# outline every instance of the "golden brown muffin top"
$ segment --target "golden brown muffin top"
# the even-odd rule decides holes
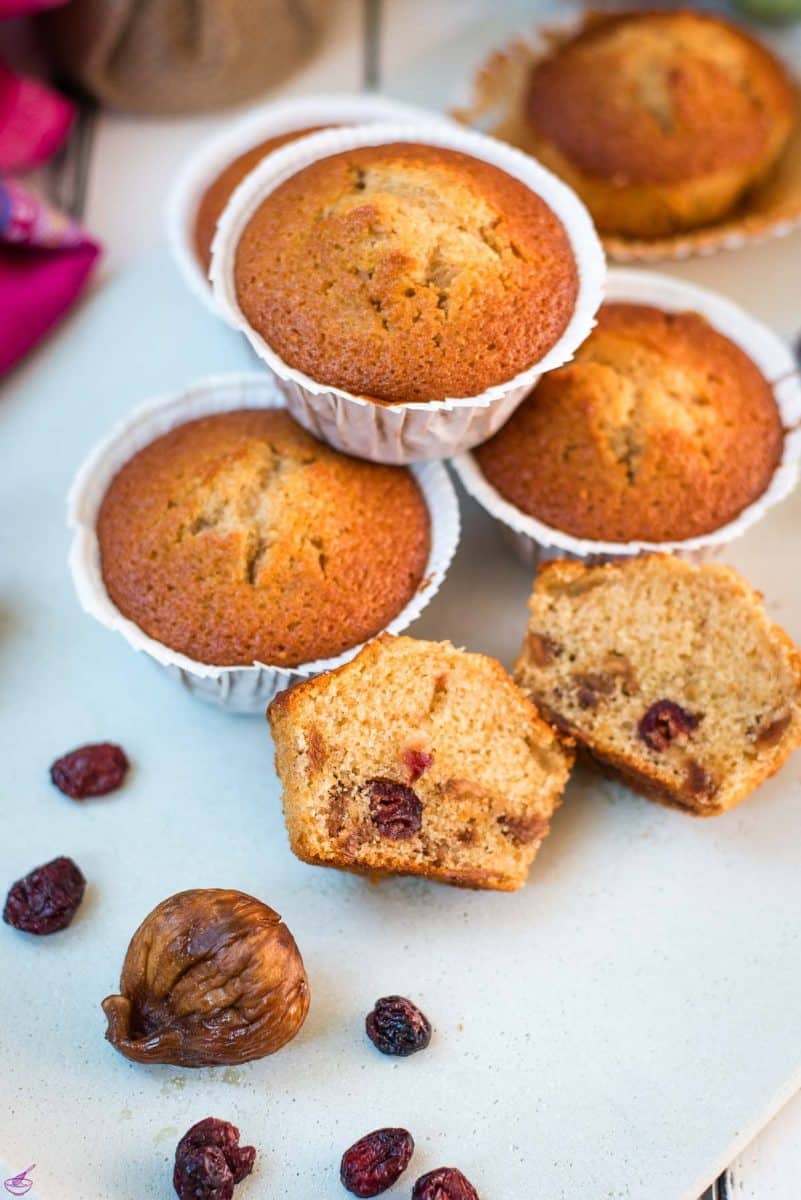
[[[347,457],[312,438],[281,409],[239,410],[181,424],[137,453],[114,478],[102,502],[97,525],[104,582],[114,604],[150,636],[198,661],[219,665],[263,663],[288,667],[338,654],[381,631],[412,598],[422,579],[430,548],[430,521],[426,502],[412,474],[404,468],[380,466]]]
[[[676,183],[759,160],[773,143],[776,121],[790,126],[794,109],[791,89],[781,65],[770,52],[737,27],[716,16],[692,11],[649,11],[596,16],[578,33],[533,67],[525,103],[526,116],[540,135],[553,142],[579,170],[621,184]]]
[[[710,532],[732,520],[764,492],[781,458],[784,432],[772,390],[749,356],[695,313],[669,313],[647,306],[609,302],[600,309],[598,324],[569,365],[544,376],[500,432],[475,452],[487,480],[514,506],[553,527],[581,538],[619,542],[681,540]]]
[[[249,323],[286,362],[320,382],[389,403],[473,396],[506,381],[538,361],[558,340],[573,313],[578,286],[576,262],[565,229],[547,205],[524,184],[491,164],[452,150],[416,144],[395,144],[351,150],[317,161],[291,177],[265,198],[247,225],[237,248],[235,268],[237,299]]]
[[[289,143],[325,127],[315,127],[297,130],[275,136],[261,142],[237,157],[223,169],[205,191],[199,203],[195,217],[194,236],[195,251],[203,269],[207,274],[211,263],[211,248],[218,221],[231,196],[239,184],[267,155]]]

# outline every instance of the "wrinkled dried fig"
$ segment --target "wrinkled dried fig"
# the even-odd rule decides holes
[[[274,1053],[295,1036],[307,1015],[310,991],[301,957],[292,935],[277,913],[255,898],[231,889],[194,889],[177,894],[159,904],[136,930],[124,959],[119,995],[107,996],[102,1005],[108,1021],[107,1038],[127,1059],[192,1067],[242,1063]]]

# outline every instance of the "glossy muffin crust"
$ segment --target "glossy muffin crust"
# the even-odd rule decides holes
[[[211,247],[219,218],[237,186],[268,154],[293,141],[316,131],[321,127],[312,127],[275,136],[261,142],[237,157],[216,177],[203,194],[197,208],[194,229],[194,241],[195,251],[203,269],[207,274],[211,263]]]
[[[288,667],[335,655],[380,632],[412,598],[423,576],[430,548],[430,521],[426,502],[412,474],[404,468],[380,466],[347,457],[316,441],[279,408],[220,413],[181,425],[138,452],[114,478],[102,502],[97,525],[104,583],[114,604],[150,636],[197,661],[220,665],[263,663]]]
[[[356,148],[315,162],[286,181],[264,199],[245,228],[236,252],[235,275],[238,302],[247,320],[284,361],[322,383],[388,403],[469,397],[506,381],[538,361],[556,342],[572,317],[578,288],[577,267],[566,231],[548,206],[529,188],[497,167],[452,150],[413,143]]]
[[[474,453],[489,483],[521,511],[573,536],[602,541],[675,541],[708,533],[728,523],[766,490],[783,451],[783,429],[772,389],[749,357],[696,313],[668,313],[649,306],[609,302],[600,309],[597,326],[569,364],[543,377],[502,429]]]
[[[720,220],[773,167],[787,140],[794,121],[794,98],[783,68],[770,52],[736,26],[714,15],[690,11],[636,12],[591,16],[580,33],[560,44],[533,67],[523,108],[537,155],[581,194],[601,232],[653,238]]]

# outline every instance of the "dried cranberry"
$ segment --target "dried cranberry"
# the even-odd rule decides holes
[[[252,1171],[257,1150],[251,1146],[239,1147],[240,1130],[229,1122],[213,1118],[206,1118],[190,1128],[180,1141],[176,1149],[173,1183],[180,1200],[231,1200],[235,1186]]]
[[[445,1167],[437,1169],[421,1177],[416,1181],[412,1193],[412,1200],[479,1200],[478,1194],[476,1190],[458,1169]]]
[[[690,713],[671,700],[663,699],[652,704],[641,719],[638,726],[638,734],[648,747],[657,752],[662,752],[673,744],[682,744],[687,741],[699,724],[700,717]]]
[[[399,1128],[383,1128],[366,1135],[349,1148],[341,1158],[340,1179],[346,1190],[359,1197],[373,1197],[383,1192],[393,1185],[408,1166],[414,1149],[414,1141],[407,1130]]]
[[[27,875],[13,884],[8,894],[3,911],[3,920],[17,929],[39,935],[49,934],[64,929],[71,923],[84,895],[86,880],[77,865],[69,857],[59,857],[33,870]]]
[[[60,791],[74,799],[81,799],[108,794],[122,784],[129,766],[128,760],[122,748],[111,743],[87,744],[78,748],[54,762],[50,769],[51,780]]]
[[[373,1009],[368,1015],[365,1023],[367,1035],[379,1051],[387,1055],[407,1056],[428,1047],[431,1037],[431,1025],[425,1015],[408,999],[398,996],[389,996],[377,1000]]]
[[[235,1185],[233,1176],[222,1150],[212,1145],[204,1145],[189,1148],[176,1163],[173,1178],[174,1188],[181,1200],[232,1200]]]
[[[370,817],[380,834],[384,837],[396,840],[408,839],[416,835],[421,829],[423,804],[412,788],[387,778],[377,778],[368,781],[367,786],[370,797]]]
[[[409,772],[409,779],[410,783],[414,783],[433,765],[434,759],[434,753],[413,748],[409,748],[404,751],[403,760]]]

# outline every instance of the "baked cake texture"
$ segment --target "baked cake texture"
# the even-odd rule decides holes
[[[235,281],[238,304],[250,324],[286,363],[322,383],[388,403],[472,397],[534,365],[557,342],[573,314],[578,288],[577,268],[570,242],[560,220],[531,188],[493,165],[450,149],[414,144],[395,144],[349,150],[311,163],[267,195],[248,222],[235,252]]]
[[[345,667],[293,687],[273,700],[268,713],[275,741],[277,770],[284,788],[284,810],[292,850],[303,861],[365,872],[421,875],[456,885],[512,891],[522,886],[566,783],[573,756],[494,659],[455,649],[452,645],[384,635],[367,646]]]
[[[744,30],[716,15],[689,10],[593,14],[578,33],[558,44],[532,68],[523,110],[532,140],[531,150],[575,189],[584,200],[601,232],[641,237],[662,236],[714,222],[729,214],[748,190],[763,179],[777,161],[793,128],[795,104],[791,86],[779,61]]]
[[[196,255],[207,275],[211,262],[211,248],[218,221],[231,196],[241,181],[269,154],[290,142],[317,131],[320,126],[292,131],[266,139],[238,156],[223,169],[206,189],[201,198],[196,211],[193,235]]]
[[[474,452],[488,483],[521,511],[573,536],[602,541],[678,541],[708,533],[728,523],[764,493],[783,455],[783,429],[773,391],[757,367],[743,351],[696,313],[669,313],[644,305],[609,303],[601,308],[597,325],[569,364],[545,375],[498,433]]]
[[[405,468],[380,466],[347,457],[312,438],[281,408],[224,412],[178,426],[137,453],[114,478],[102,502],[97,527],[104,583],[114,604],[151,637],[197,661],[220,665],[266,664],[292,666],[339,654],[381,631],[408,603],[421,583],[430,551],[430,520],[426,502],[412,473]]]
[[[801,656],[786,633],[767,618],[760,595],[731,568],[715,564],[695,565],[669,555],[652,555],[595,566],[556,560],[539,569],[530,603],[530,628],[515,672],[518,683],[556,727],[570,735],[596,762],[648,797],[702,816],[718,815],[740,803],[781,766],[801,741]]]

